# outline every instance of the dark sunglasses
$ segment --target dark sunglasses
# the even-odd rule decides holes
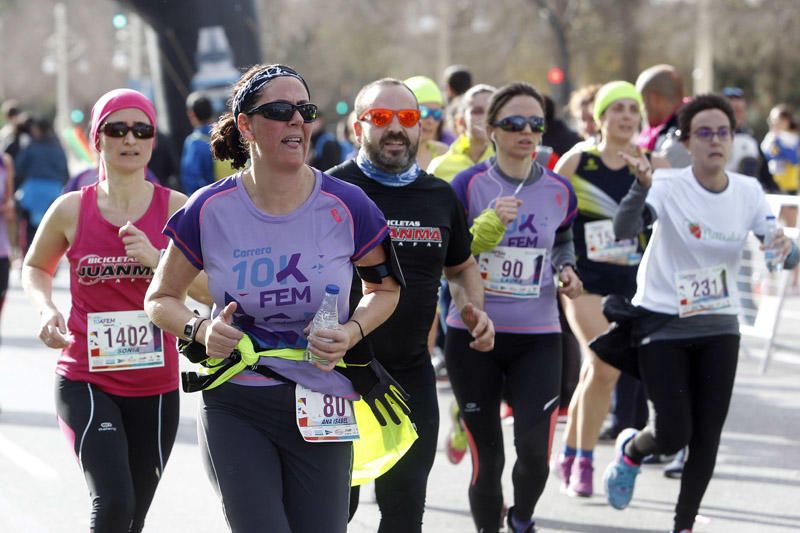
[[[308,123],[312,122],[318,118],[319,111],[316,105],[311,103],[297,104],[293,104],[289,102],[273,101],[258,106],[246,113],[248,115],[258,114],[266,119],[285,122],[289,122],[294,115],[295,111],[299,112],[304,122]]]
[[[520,115],[513,115],[494,122],[491,126],[498,127],[504,131],[513,132],[522,132],[525,128],[526,124],[530,126],[533,133],[545,133],[545,121],[544,117],[534,116],[525,117]]]
[[[726,87],[721,91],[725,97],[732,98],[744,98],[744,92],[742,88],[736,87]]]
[[[432,118],[437,121],[442,121],[443,111],[440,109],[433,109],[423,105],[420,105],[419,108],[420,114],[420,118],[423,119]]]
[[[408,109],[394,110],[382,108],[374,108],[364,111],[359,118],[359,121],[368,121],[377,127],[385,127],[390,124],[394,116],[396,115],[401,126],[408,128],[415,126],[420,119],[420,111],[416,109]]]
[[[107,122],[101,128],[104,135],[116,138],[124,138],[129,132],[133,132],[134,137],[138,139],[150,139],[154,137],[155,133],[155,129],[152,125],[140,122],[136,122],[129,126],[129,125],[124,122]]]

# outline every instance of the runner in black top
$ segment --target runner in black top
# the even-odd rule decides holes
[[[569,177],[578,197],[578,213],[573,229],[577,264],[584,286],[584,294],[573,300],[563,302],[565,311],[586,355],[579,383],[572,401],[564,434],[564,446],[556,462],[556,471],[563,481],[562,488],[571,496],[590,497],[593,493],[593,453],[604,419],[608,413],[612,394],[620,375],[619,371],[596,357],[588,347],[588,342],[607,329],[608,323],[602,313],[602,297],[613,294],[632,298],[636,288],[636,272],[645,239],[615,240],[611,220],[635,178],[622,154],[639,155],[641,150],[633,143],[642,118],[642,98],[634,86],[626,81],[612,81],[602,86],[595,96],[594,114],[600,133],[597,145],[575,149],[561,159],[556,167],[557,172]],[[643,426],[647,420],[647,409],[638,384],[628,382],[625,377],[624,388],[618,388],[615,414],[628,411],[626,425]],[[660,168],[669,164],[658,156],[652,158],[653,165]]]
[[[419,177],[400,191],[380,184],[365,175],[353,159],[327,171],[333,176],[361,187],[383,212],[389,222],[391,233],[407,285],[396,310],[390,319],[369,335],[381,361],[387,369],[402,370],[411,369],[430,362],[426,336],[430,325],[426,317],[433,317],[436,309],[439,280],[443,267],[454,267],[470,261],[470,237],[463,212],[452,189],[447,183],[420,170]],[[351,292],[351,299],[361,298],[360,287]]]
[[[435,457],[439,420],[434,373],[427,344],[427,335],[436,310],[439,281],[443,271],[450,282],[454,299],[475,338],[471,347],[483,351],[492,350],[495,330],[483,308],[483,290],[477,265],[470,252],[470,236],[463,211],[453,191],[447,183],[421,171],[414,161],[419,138],[419,114],[415,96],[401,81],[383,78],[364,87],[356,98],[355,107],[359,119],[354,126],[362,147],[356,160],[347,162],[328,171],[331,175],[360,186],[382,211],[387,218],[406,283],[395,312],[384,324],[369,335],[376,357],[411,396],[410,404],[419,437],[409,452],[386,474],[376,480],[376,494],[382,517],[379,532],[421,532],[428,475]],[[358,488],[351,495],[351,514],[355,512],[358,502]],[[355,289],[351,294],[351,302],[360,299],[361,293]]]

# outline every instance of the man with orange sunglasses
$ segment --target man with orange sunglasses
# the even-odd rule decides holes
[[[386,78],[371,83],[361,89],[355,100],[356,122],[353,129],[361,147],[356,158],[331,169],[327,173],[361,187],[383,212],[389,224],[394,245],[406,279],[406,284],[395,312],[384,324],[368,335],[377,358],[410,395],[410,406],[419,437],[407,454],[388,472],[376,480],[376,495],[381,514],[380,533],[396,532],[409,533],[420,532],[425,503],[427,480],[436,453],[439,419],[434,372],[427,344],[428,331],[436,309],[439,280],[443,272],[449,281],[454,305],[460,312],[474,339],[471,346],[477,350],[490,351],[494,343],[494,325],[483,310],[483,290],[478,267],[470,251],[470,236],[463,210],[448,183],[423,172],[415,162],[420,135],[420,114],[416,97],[402,81]],[[351,495],[351,518],[358,506],[358,488]],[[351,301],[358,301],[362,296],[358,290],[350,294]]]

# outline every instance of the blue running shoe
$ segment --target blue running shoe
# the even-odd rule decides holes
[[[639,432],[631,427],[620,432],[615,442],[616,456],[604,472],[604,482],[607,500],[612,507],[619,510],[626,509],[632,497],[636,477],[640,471],[640,466],[635,465],[625,458],[623,450],[628,441]]]
[[[535,523],[532,519],[525,523],[519,523],[513,514],[513,507],[508,510],[506,518],[508,527],[506,531],[509,533],[536,533]]]

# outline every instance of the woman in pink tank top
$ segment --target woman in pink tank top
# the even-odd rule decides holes
[[[152,154],[156,125],[153,104],[137,91],[120,88],[102,96],[92,110],[91,138],[100,155],[99,182],[59,197],[48,210],[25,259],[22,282],[41,315],[40,339],[49,347],[62,350],[56,369],[56,401],[59,424],[71,444],[86,479],[92,501],[91,531],[140,531],[176,436],[178,421],[178,359],[174,337],[154,326],[144,314],[144,296],[167,240],[160,232],[169,216],[186,202],[185,195],[145,181],[146,166]],[[52,278],[58,263],[65,254],[69,261],[72,304],[67,322],[52,301]]]

